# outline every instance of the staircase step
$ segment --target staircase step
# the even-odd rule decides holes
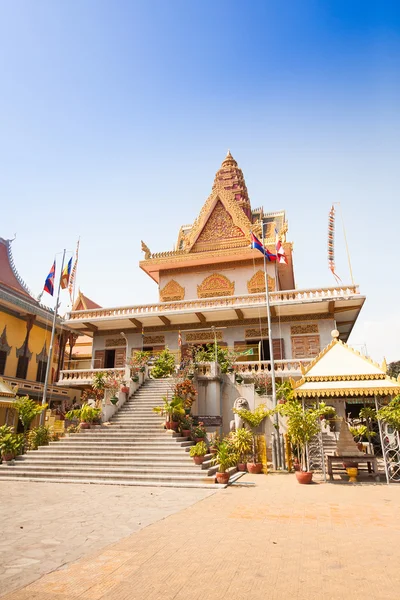
[[[89,471],[82,471],[80,474],[73,470],[65,470],[60,469],[53,472],[48,470],[42,471],[38,469],[18,469],[10,465],[7,469],[0,469],[0,478],[10,475],[23,478],[29,476],[37,478],[41,478],[45,477],[49,479],[53,477],[62,477],[62,479],[83,479],[87,480],[96,479],[111,479],[115,480],[122,479],[129,479],[129,473],[119,472],[104,472],[91,470]],[[173,473],[169,474],[161,473],[148,474],[132,473],[132,479],[144,481],[161,481],[170,482],[175,481],[180,482],[193,481],[202,481],[205,483],[210,483],[214,482],[214,477],[205,475],[201,474],[181,474]]]
[[[79,479],[70,479],[66,480],[61,478],[54,478],[48,479],[45,477],[39,478],[28,476],[25,479],[32,482],[43,483],[47,482],[56,483],[69,483],[82,484],[84,483],[96,485],[116,485],[125,486],[148,487],[160,487],[183,488],[196,488],[217,490],[226,488],[228,486],[214,483],[213,484],[209,484],[201,482],[193,483],[195,482],[172,482],[150,481],[126,480],[105,480],[100,478],[91,480]],[[9,481],[21,481],[19,477],[7,475],[1,478],[2,480]]]

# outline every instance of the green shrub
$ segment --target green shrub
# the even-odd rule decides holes
[[[207,445],[203,442],[198,442],[196,445],[191,447],[189,453],[190,457],[200,456],[204,456],[207,454],[208,450]]]
[[[151,376],[154,378],[160,378],[167,377],[172,374],[175,370],[175,360],[173,355],[167,347],[165,350],[161,351],[154,363],[154,365],[151,371]]]
[[[48,445],[51,440],[51,432],[49,427],[45,426],[40,426],[29,431],[27,438],[28,442],[28,448],[31,450],[36,450],[40,446]]]
[[[27,396],[16,398],[13,406],[16,410],[18,414],[19,419],[24,427],[24,433],[28,430],[30,425],[35,417],[43,412],[47,408],[48,404],[42,405],[38,404]]]

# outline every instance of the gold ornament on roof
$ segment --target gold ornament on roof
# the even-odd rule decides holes
[[[205,278],[201,284],[197,286],[198,298],[206,298],[222,296],[230,296],[234,295],[235,283],[231,282],[225,275],[215,273]]]
[[[160,302],[171,302],[176,301],[183,300],[185,295],[185,288],[181,286],[178,282],[174,280],[170,280],[164,287],[160,292]]]
[[[247,288],[249,294],[265,292],[265,278],[264,271],[258,270],[247,283]],[[271,292],[275,290],[275,279],[268,275],[268,290]]]
[[[151,258],[151,252],[147,245],[145,244],[143,240],[141,240],[141,251],[145,253],[145,260],[147,260]]]

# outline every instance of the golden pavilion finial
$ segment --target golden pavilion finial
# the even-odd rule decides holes
[[[141,251],[144,252],[145,256],[145,260],[147,260],[151,258],[151,252],[147,245],[141,239]]]
[[[226,167],[236,167],[238,166],[236,161],[233,157],[229,149],[228,150],[227,155],[222,163],[221,168]]]

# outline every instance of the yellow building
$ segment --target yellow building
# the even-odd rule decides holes
[[[0,238],[0,376],[19,395],[27,395],[36,400],[41,401],[48,359],[53,316],[53,311],[42,305],[35,299],[16,270],[12,256],[11,241]],[[48,389],[48,402],[52,408],[65,408],[76,395],[76,391],[71,394],[70,390],[59,388],[52,383],[58,380],[59,371],[63,363],[68,331],[58,318]],[[16,420],[15,410],[5,410],[6,414],[0,413],[0,425],[7,423],[12,426]]]

